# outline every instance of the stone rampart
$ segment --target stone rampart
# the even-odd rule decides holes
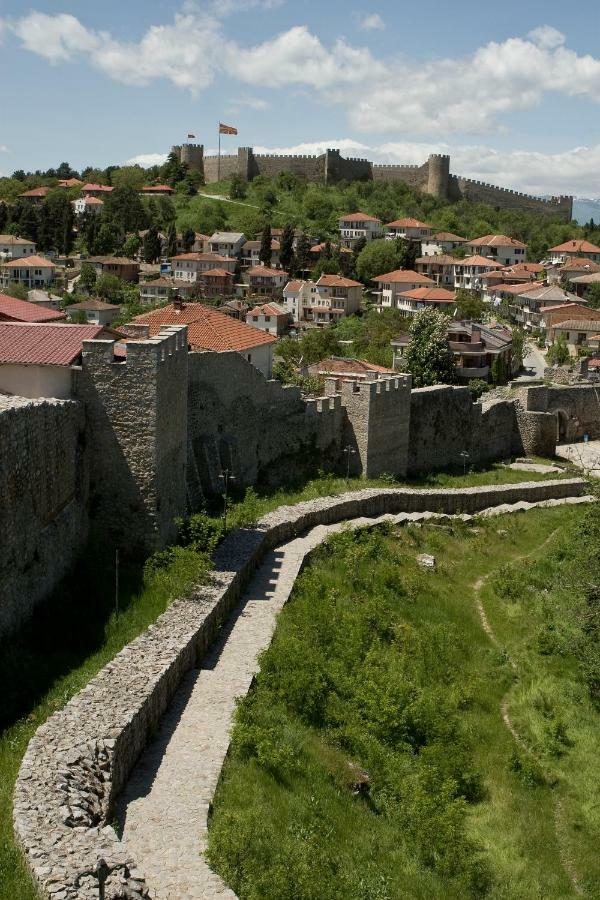
[[[582,440],[585,433],[593,440],[600,439],[600,386],[593,384],[585,385],[553,385],[533,387],[528,390],[526,405],[528,412],[553,413],[559,440],[569,442]]]
[[[47,596],[71,567],[88,535],[88,457],[84,427],[84,410],[78,402],[57,400],[28,400],[3,396],[0,400],[0,584],[0,636],[13,631],[30,616],[35,606]]]
[[[205,183],[212,183],[218,181],[220,176],[221,179],[231,178],[234,174],[238,174],[238,155],[221,155],[220,164],[217,156],[205,156],[203,162]]]
[[[502,209],[513,209],[528,212],[535,212],[560,217],[569,222],[572,218],[572,197],[562,197],[547,199],[530,195],[520,192],[479,181],[454,175],[455,183],[454,194],[457,188],[459,196],[472,202],[485,204]]]
[[[342,383],[341,401],[346,413],[342,453],[350,453],[349,468],[351,473],[368,478],[375,478],[385,473],[401,477],[406,475],[408,465],[411,375],[404,375],[393,378],[360,383],[350,381]]]
[[[200,660],[266,552],[315,526],[363,516],[376,517],[386,513],[415,512],[476,513],[493,505],[581,496],[587,483],[580,479],[575,479],[453,490],[373,489],[282,507],[262,519],[255,528],[232,532],[215,554],[212,582],[173,604],[159,619],[101,670],[77,696],[39,728],[27,748],[16,784],[13,809],[15,830],[38,886],[45,897],[60,896],[62,900],[95,900],[99,897],[98,860],[104,860],[106,900],[148,897],[148,887],[110,824],[115,802],[135,762],[166,709],[183,675]]]

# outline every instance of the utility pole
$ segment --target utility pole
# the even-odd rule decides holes
[[[223,480],[224,487],[223,498],[224,502],[223,517],[223,530],[226,531],[227,527],[228,492],[229,482],[231,480],[235,480],[235,477],[229,468],[225,468],[219,476],[219,478]]]
[[[467,451],[463,450],[464,451],[461,451],[459,455],[460,455],[463,461],[463,475],[466,476],[466,473],[467,461],[470,457],[470,455]]]

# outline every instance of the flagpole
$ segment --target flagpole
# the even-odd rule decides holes
[[[221,145],[221,127],[219,122],[218,133],[218,176],[217,181],[220,182],[220,167]]]

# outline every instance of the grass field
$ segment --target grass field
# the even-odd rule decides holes
[[[255,688],[239,707],[231,751],[216,799],[210,834],[210,861],[243,900],[372,900],[487,896],[496,900],[600,896],[600,790],[597,773],[600,739],[597,701],[600,683],[598,607],[600,516],[597,506],[586,509],[562,507],[489,520],[474,527],[379,529],[373,533],[339,535],[317,552],[296,585],[292,601],[281,614],[271,648],[264,655]],[[426,551],[438,560],[434,572],[420,570],[414,558]]]
[[[77,693],[116,653],[155,620],[171,601],[184,593],[206,573],[206,557],[182,547],[163,561],[164,567],[156,571],[145,571],[139,566],[121,566],[120,615],[114,615],[113,568],[100,559],[92,540],[86,554],[71,576],[63,582],[51,600],[37,612],[30,624],[0,647],[0,677],[4,686],[0,709],[0,890],[0,900],[33,900],[36,894],[13,837],[12,824],[12,792],[20,762],[29,740],[39,725]],[[230,504],[228,528],[250,523],[278,506],[367,486],[391,486],[388,480],[367,482],[325,476],[311,480],[296,490],[256,493],[249,491],[244,498]],[[467,485],[510,483],[547,477],[524,474],[493,465],[489,470],[462,475],[436,474],[412,485],[457,487]],[[216,517],[208,521],[217,526],[220,520]]]

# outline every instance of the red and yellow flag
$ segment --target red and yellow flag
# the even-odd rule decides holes
[[[220,122],[219,125],[219,133],[222,134],[237,135],[238,133],[237,128],[224,124]]]

